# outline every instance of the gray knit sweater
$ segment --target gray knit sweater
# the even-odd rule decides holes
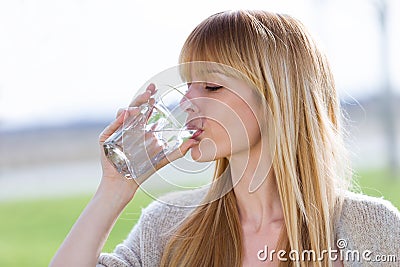
[[[335,226],[335,232],[338,246],[341,250],[339,256],[343,261],[344,266],[400,266],[400,213],[390,202],[377,198],[348,192],[346,195],[341,214]],[[99,258],[97,267],[102,266],[158,266],[161,258],[164,246],[175,229],[193,209],[187,206],[194,206],[201,201],[204,196],[204,191],[195,190],[170,194],[161,199],[169,205],[159,201],[155,201],[142,211],[142,215],[125,241],[116,247],[113,253],[103,253]]]

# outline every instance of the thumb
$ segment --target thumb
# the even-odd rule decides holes
[[[191,148],[199,143],[200,142],[193,139],[189,139],[187,140],[181,144],[181,146],[172,152],[170,154],[160,161],[157,167],[157,169],[159,169],[172,162],[184,156],[188,151]]]

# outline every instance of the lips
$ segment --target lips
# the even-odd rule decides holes
[[[199,137],[203,132],[204,122],[202,118],[196,117],[198,118],[191,118],[186,125],[186,129],[193,131],[194,131],[193,135],[189,138],[191,139],[195,139]]]
[[[200,134],[204,131],[200,129],[198,129],[192,136],[190,139],[195,139],[200,135],[202,135]]]

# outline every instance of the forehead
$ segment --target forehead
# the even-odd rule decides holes
[[[207,61],[195,61],[193,62],[183,63],[179,65],[179,69],[181,77],[188,82],[203,81],[208,80],[213,78],[218,74],[233,78],[233,77],[245,79],[245,75],[239,71],[227,65],[219,63]]]
[[[200,61],[194,62],[184,63],[180,65],[180,73],[182,80],[186,83],[210,83],[223,86],[223,87],[239,94],[244,88],[248,88],[248,90],[253,90],[253,87],[245,75],[239,71],[229,66],[223,64],[212,62]]]

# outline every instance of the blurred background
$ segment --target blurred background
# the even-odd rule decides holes
[[[0,266],[43,266],[48,264],[51,258],[97,187],[101,175],[97,137],[104,127],[113,119],[118,108],[126,106],[138,89],[151,77],[161,71],[176,64],[180,49],[186,37],[197,24],[213,13],[231,9],[262,9],[290,14],[301,20],[312,33],[328,55],[335,77],[343,109],[349,119],[345,125],[348,134],[346,140],[359,189],[367,194],[387,199],[400,209],[400,50],[400,2],[395,0],[353,0],[219,1],[182,2],[178,1],[91,1],[87,0],[61,1],[19,1],[0,1]],[[141,191],[126,209],[113,230],[104,250],[109,251],[126,236],[140,214],[140,210],[151,201],[150,197]],[[210,167],[204,174],[212,172]]]

